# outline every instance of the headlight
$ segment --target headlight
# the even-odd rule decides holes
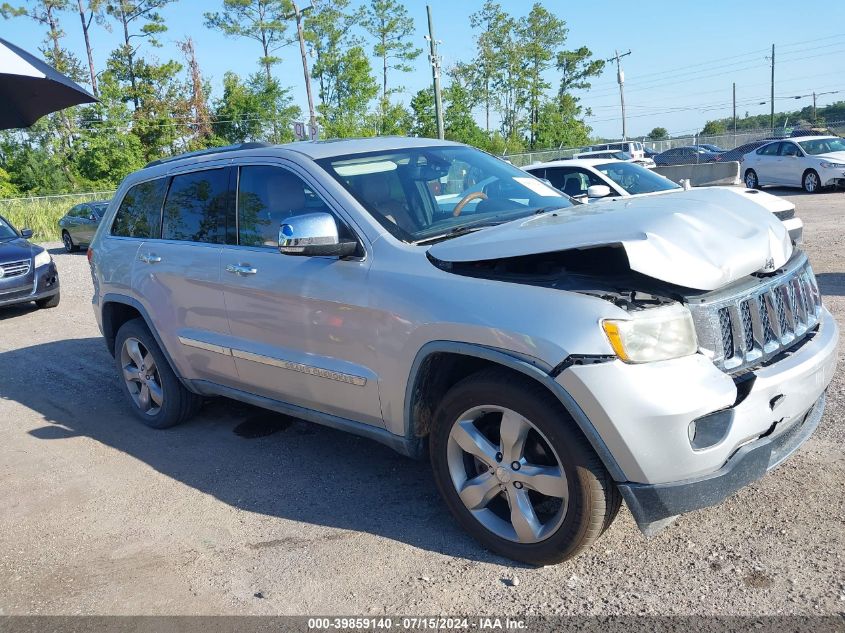
[[[631,318],[624,320],[602,320],[602,327],[616,355],[626,363],[640,363],[677,358],[696,353],[698,346],[694,326],[690,312],[678,303],[671,306],[648,309],[631,313]]]
[[[36,254],[34,260],[34,264],[36,268],[46,265],[50,264],[52,260],[51,256],[47,250],[43,250]]]
[[[834,163],[826,161],[823,161],[819,164],[824,168],[845,168],[845,163]]]

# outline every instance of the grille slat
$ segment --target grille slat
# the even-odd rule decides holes
[[[821,298],[811,269],[803,253],[801,258],[787,267],[781,275],[751,287],[744,293],[736,291],[732,295],[720,296],[716,293],[714,298],[688,304],[694,320],[701,350],[722,370],[730,372],[738,371],[760,363],[793,345],[818,323]]]
[[[1,278],[7,278],[25,275],[29,273],[31,268],[31,264],[30,260],[22,260],[18,261],[0,264],[0,269],[2,272]]]

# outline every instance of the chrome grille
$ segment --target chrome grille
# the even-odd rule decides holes
[[[735,372],[760,364],[803,339],[809,330],[817,325],[821,302],[821,296],[812,270],[805,255],[799,252],[792,258],[779,275],[762,279],[752,278],[725,291],[719,291],[688,300],[688,306],[693,316],[701,352],[711,358],[721,370]]]
[[[21,261],[9,262],[0,264],[0,272],[1,270],[0,279],[25,275],[29,273],[31,268],[31,260],[19,260]]]
[[[727,308],[723,308],[719,310],[719,316],[721,332],[723,352],[724,358],[727,359],[734,357],[734,346],[731,319]]]

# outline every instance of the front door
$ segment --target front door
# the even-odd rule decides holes
[[[366,286],[370,265],[366,258],[306,257],[282,255],[278,250],[279,226],[292,216],[312,212],[327,212],[335,215],[341,229],[352,233],[313,187],[299,175],[279,165],[241,165],[237,199],[238,245],[223,247],[221,271],[232,339],[231,347],[241,389],[281,401],[349,419],[381,426],[382,420],[375,367],[375,324],[369,316]]]

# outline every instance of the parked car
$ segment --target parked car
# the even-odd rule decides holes
[[[722,153],[726,151],[718,146],[711,144],[697,144],[692,147],[696,147],[712,153]]]
[[[646,147],[645,146],[643,150],[645,156],[643,157],[652,159],[660,153],[652,148]]]
[[[741,162],[742,158],[748,153],[756,149],[769,142],[772,139],[767,139],[765,140],[753,141],[716,155],[713,160],[716,162],[731,162],[729,161]]]
[[[600,143],[582,148],[581,152],[593,152],[605,150],[618,151],[628,153],[632,159],[641,159],[646,157],[643,143],[638,141],[619,141],[617,142]]]
[[[746,186],[753,189],[765,185],[777,185],[791,187],[802,187],[807,193],[814,193],[828,187],[845,186],[845,139],[832,136],[793,137],[787,140],[773,141],[744,156],[741,165],[741,170]]]
[[[91,241],[103,215],[109,203],[108,201],[94,201],[76,205],[67,212],[59,221],[62,239],[66,252],[72,252],[77,250],[82,246],[87,246]]]
[[[58,272],[49,252],[45,249],[28,241],[34,233],[29,229],[18,230],[7,220],[0,215],[0,307],[33,302],[40,308],[52,308],[58,306],[60,301],[60,292]]]
[[[574,154],[573,159],[596,159],[624,161],[638,164],[644,167],[651,168],[655,166],[654,160],[645,157],[641,158],[634,158],[626,152],[615,150],[598,150],[600,151],[583,152]]]
[[[93,308],[132,412],[149,427],[165,428],[190,418],[205,395],[226,396],[374,439],[412,457],[430,456],[435,483],[456,520],[486,547],[516,560],[540,565],[565,560],[593,543],[614,519],[623,497],[643,531],[653,533],[678,514],[717,503],[777,465],[800,446],[818,425],[837,358],[838,326],[823,304],[807,255],[793,245],[784,226],[756,203],[718,188],[583,206],[531,175],[472,147],[433,139],[384,137],[270,146],[246,144],[157,161],[124,179],[88,251],[94,282]]]
[[[678,184],[655,172],[633,163],[613,160],[574,160],[570,159],[533,164],[523,168],[527,172],[545,180],[571,197],[592,203],[623,199],[641,196],[680,192],[684,189]],[[795,216],[795,205],[788,200],[759,191],[734,187],[723,187],[727,191],[751,200],[775,215],[786,226],[793,241],[801,243],[803,235],[803,222]]]
[[[658,154],[654,159],[655,163],[659,166],[680,165],[716,162],[718,154],[693,146],[685,146],[670,149]]]

